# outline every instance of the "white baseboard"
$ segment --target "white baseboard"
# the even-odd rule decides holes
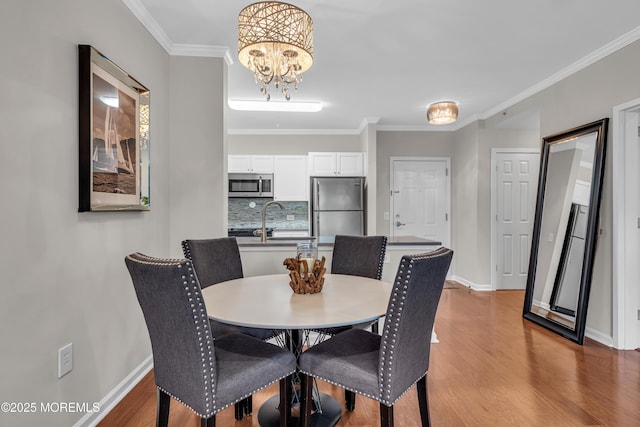
[[[133,387],[139,383],[142,379],[153,367],[153,361],[152,356],[149,356],[100,401],[100,410],[96,412],[87,412],[79,421],[74,424],[74,427],[94,427],[130,392]]]
[[[585,330],[585,336],[591,339],[609,347],[613,347],[613,338],[603,333],[587,327]]]
[[[483,284],[485,285],[475,283],[459,276],[453,275],[451,279],[452,280],[456,281],[476,291],[492,291],[494,290],[491,285],[492,284]]]

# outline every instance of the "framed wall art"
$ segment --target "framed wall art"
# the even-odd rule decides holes
[[[149,194],[149,121],[150,93],[147,88],[90,45],[79,45],[79,212],[100,211],[140,211],[149,210],[150,205]]]

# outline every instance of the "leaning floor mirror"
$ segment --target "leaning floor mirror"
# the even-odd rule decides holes
[[[525,318],[551,330],[579,344],[583,344],[589,294],[598,229],[601,192],[603,179],[608,118],[543,138],[537,199],[523,314]]]

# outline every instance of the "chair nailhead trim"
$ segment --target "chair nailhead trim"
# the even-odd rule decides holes
[[[200,286],[195,277],[191,261],[185,260],[184,265],[188,271],[183,277],[183,284],[186,291],[186,295],[190,303],[196,328],[201,361],[204,387],[203,393],[205,401],[204,402],[207,412],[203,417],[207,418],[214,414],[216,391],[215,387],[216,383],[216,374],[215,361],[212,348],[213,342],[211,331],[209,331],[209,321],[205,306],[202,302],[202,298]]]
[[[359,394],[377,401],[387,406],[392,406],[406,394],[420,379],[420,378],[414,382],[403,392],[393,401],[385,399],[380,396],[375,396],[358,389],[344,385],[344,384],[325,378],[316,374],[301,370],[302,373],[321,380],[328,383],[342,388]]]
[[[213,415],[221,411],[234,404],[243,400],[276,382],[277,382],[287,377],[296,371],[292,371],[287,374],[276,379],[267,384],[252,391],[223,406],[219,407],[214,407],[212,411],[208,414],[202,414],[189,405],[183,402],[183,401],[161,387],[155,386],[174,399],[190,409],[197,415],[201,418],[209,418]]]
[[[382,244],[381,246],[381,250],[379,256],[377,268],[377,272],[376,279],[381,280],[383,271],[385,254],[386,250],[387,242],[387,237],[383,236]]]
[[[389,306],[382,334],[378,371],[379,395],[374,396],[365,392],[307,371],[300,371],[305,374],[362,395],[377,401],[389,407],[394,405],[401,398],[419,381],[421,377],[416,380],[397,397],[391,401],[392,383],[391,373],[394,361],[394,354],[401,316],[408,293],[408,287],[412,272],[414,261],[445,255],[450,249],[442,247],[432,252],[414,255],[407,255],[402,257],[389,301]]]
[[[184,294],[190,303],[192,310],[194,321],[196,325],[202,324],[202,326],[196,326],[198,333],[198,342],[203,372],[205,404],[207,410],[204,414],[199,412],[165,389],[156,384],[157,388],[190,409],[201,418],[207,419],[226,408],[251,396],[257,392],[294,373],[294,370],[250,392],[223,406],[217,406],[215,388],[217,380],[216,375],[213,339],[209,326],[209,320],[202,298],[201,289],[197,280],[190,260],[152,257],[140,253],[136,253],[126,257],[136,262],[149,265],[174,266],[180,269],[186,266],[187,272],[181,276]]]

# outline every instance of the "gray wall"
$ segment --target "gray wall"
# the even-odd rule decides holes
[[[640,86],[639,82],[640,70],[640,42],[635,42],[508,109],[513,112],[535,109],[540,112],[540,135],[544,136],[553,134],[606,117],[612,118],[612,107],[640,97]],[[613,314],[612,301],[612,172],[611,148],[612,144],[612,124],[610,122],[600,222],[601,233],[597,244],[587,320],[587,328],[606,337],[611,337],[613,333],[612,318]],[[488,123],[496,123],[503,119],[499,114],[487,120]]]
[[[0,227],[2,285],[0,289],[0,379],[0,402],[95,402],[103,398],[151,354],[148,336],[123,259],[126,254],[139,250],[150,254],[167,255],[169,246],[169,57],[121,1],[50,0],[3,0],[0,4],[0,82],[2,122],[0,129],[0,192],[3,202]],[[78,63],[77,44],[91,44],[151,89],[151,135],[152,159],[150,212],[78,213]],[[84,414],[78,413],[15,415],[0,413],[0,426],[70,426]],[[61,379],[57,379],[57,349],[73,342],[73,371]]]
[[[224,177],[226,176],[226,150],[224,138],[224,117],[223,113],[226,97],[223,92],[225,71],[227,66],[222,58],[175,57],[170,58],[171,122],[170,136],[171,134],[170,152],[171,178],[169,186],[171,197],[170,216],[171,214],[170,253],[172,257],[182,257],[181,241],[185,239],[207,238],[226,236],[227,222],[227,202]]]

